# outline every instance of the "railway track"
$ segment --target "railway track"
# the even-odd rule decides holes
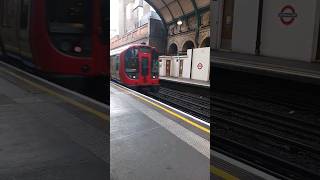
[[[312,113],[318,113],[319,116],[320,114],[319,104],[320,100],[320,96],[318,92],[320,91],[320,86],[311,84],[297,82],[284,79],[270,77],[258,75],[247,73],[238,72],[223,70],[218,68],[213,70],[216,72],[215,77],[216,77],[215,82],[216,87],[219,87],[219,91],[222,92],[229,93],[240,96],[263,101],[267,101],[274,104],[290,107],[294,109],[308,111],[312,111]]]
[[[144,91],[144,93],[157,99],[158,99],[175,107],[199,118],[207,122],[210,122],[210,98],[208,97],[203,96],[195,94],[189,93],[171,89],[170,88],[160,87],[160,89],[158,93],[154,93],[149,91]]]
[[[217,150],[235,157],[240,157],[249,163],[284,179],[304,179],[307,177],[311,179],[319,179],[320,175],[320,128],[319,124],[320,119],[314,117],[318,116],[299,110],[293,111],[291,106],[289,107],[279,103],[275,104],[269,101],[258,101],[254,99],[245,98],[238,95],[214,92],[212,99],[211,109],[214,122],[215,133],[213,135],[214,142],[212,147]]]

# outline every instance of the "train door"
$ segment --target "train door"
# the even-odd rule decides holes
[[[151,75],[153,79],[158,78],[159,76],[159,55],[157,51],[156,50],[152,50],[151,68]]]
[[[29,35],[30,21],[29,23],[31,8],[31,0],[21,0],[20,7],[20,14],[19,33],[18,39],[19,37],[19,43],[20,53],[23,58],[29,62],[32,60],[32,56],[30,44],[29,39]]]
[[[170,75],[170,70],[171,64],[170,60],[166,60],[166,76],[169,77]]]
[[[151,57],[152,49],[148,47],[140,47],[139,50],[139,56],[141,71],[142,78],[145,83],[147,80],[147,78],[150,78],[151,62]]]
[[[221,37],[221,41],[220,48],[228,50],[231,49],[232,43],[232,39],[233,23],[234,5],[234,0],[224,0],[223,9],[222,24]]]
[[[148,75],[149,63],[149,59],[146,57],[142,57],[141,62],[141,69],[142,67],[141,72],[142,76],[145,82],[146,82],[146,80]]]
[[[180,60],[179,63],[179,77],[182,77],[183,73],[183,60]]]

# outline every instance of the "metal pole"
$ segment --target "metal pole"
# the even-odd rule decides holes
[[[192,77],[192,68],[193,54],[193,48],[191,51],[191,60],[190,73],[190,80]]]
[[[196,17],[195,22],[196,23],[195,26],[196,26],[195,29],[195,47],[198,48],[199,44],[198,40],[199,42],[200,26],[200,14],[199,14],[197,5],[195,1],[193,0],[190,1],[192,2],[195,12],[195,19]]]

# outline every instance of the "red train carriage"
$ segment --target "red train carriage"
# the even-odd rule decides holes
[[[150,46],[142,45],[132,45],[116,49],[111,51],[110,55],[111,55],[110,61],[111,67],[111,78],[116,81],[127,86],[135,88],[148,87],[152,88],[152,90],[157,91],[159,87],[159,63],[158,61],[159,57],[158,53],[156,49]]]
[[[30,66],[46,74],[55,76],[88,77],[106,76],[109,71],[107,60],[108,55],[107,46],[107,0],[9,0],[0,0],[0,38],[2,42],[1,48],[4,54],[22,61],[26,65]]]

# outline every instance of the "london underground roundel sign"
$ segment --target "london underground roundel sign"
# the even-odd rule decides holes
[[[287,5],[283,7],[278,15],[278,16],[280,19],[282,23],[282,24],[287,25],[287,26],[292,24],[294,22],[298,15],[297,14],[295,11],[294,7],[290,5]]]

